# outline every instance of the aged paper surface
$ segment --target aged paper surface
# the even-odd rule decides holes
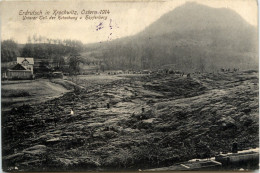
[[[2,166],[3,171],[126,171],[225,170],[258,170],[259,115],[258,104],[258,31],[257,0],[193,0],[179,0],[167,1],[5,1],[1,2],[1,74]]]

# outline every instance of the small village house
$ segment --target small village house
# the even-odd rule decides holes
[[[7,79],[33,79],[34,74],[33,73],[34,59],[29,57],[17,57],[17,64],[15,65],[11,68],[7,70]]]

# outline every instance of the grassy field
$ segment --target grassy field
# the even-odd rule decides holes
[[[46,79],[41,79],[37,80],[33,80],[11,81],[2,81],[1,96],[2,94],[2,111],[8,110],[14,107],[20,106],[24,104],[33,104],[43,102],[47,100],[55,98],[60,96],[67,92],[68,92],[68,90],[60,85],[55,84]]]
[[[232,142],[237,141],[240,150],[258,147],[258,125],[258,72],[252,71],[246,72],[206,74],[192,74],[191,78],[171,74],[120,76],[114,76],[105,82],[100,75],[96,77],[90,76],[79,76],[77,81],[83,88],[76,92],[68,92],[63,96],[38,105],[24,106],[3,114],[3,170],[10,170],[31,171],[36,170],[40,171],[61,170],[65,171],[98,170],[134,170],[161,167],[195,158],[206,158],[205,147],[209,146],[212,157],[218,153],[231,150]],[[70,114],[72,109],[75,115]]]

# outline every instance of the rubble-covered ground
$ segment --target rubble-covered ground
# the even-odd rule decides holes
[[[209,146],[212,156],[220,152],[230,151],[233,141],[237,142],[240,150],[257,147],[259,139],[258,134],[258,72],[253,71],[206,74],[192,74],[190,78],[172,74],[156,74],[141,76],[126,76],[107,82],[90,85],[82,76],[78,82],[82,85],[86,84],[85,89],[68,92],[64,96],[36,105],[26,105],[2,113],[2,139],[3,167],[4,171],[53,171],[58,170],[62,171],[103,170],[134,170],[161,167],[195,158],[203,158],[208,157],[205,148]],[[70,115],[72,109],[74,114]]]

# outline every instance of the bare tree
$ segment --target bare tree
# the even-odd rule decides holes
[[[28,36],[27,41],[27,43],[31,43],[32,41],[31,36]]]
[[[201,58],[199,58],[198,65],[198,70],[199,68],[200,72],[204,73],[202,72],[205,72],[206,64],[205,60]]]
[[[38,39],[37,40],[37,35],[35,34],[34,33],[33,38],[34,43],[37,43]]]
[[[42,36],[39,35],[38,40],[40,44],[42,41]]]

